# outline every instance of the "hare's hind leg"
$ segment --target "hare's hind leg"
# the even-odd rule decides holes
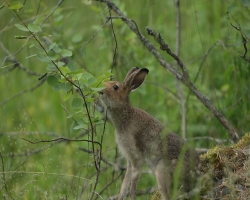
[[[164,160],[160,160],[157,164],[155,170],[155,175],[158,187],[162,196],[162,199],[165,200],[169,200],[170,196],[170,175],[168,170],[164,162]]]

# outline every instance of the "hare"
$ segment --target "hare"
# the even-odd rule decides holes
[[[173,175],[179,157],[182,157],[182,163],[179,165],[181,170],[180,177],[181,182],[185,191],[189,191],[192,186],[191,174],[192,170],[199,162],[198,154],[192,149],[187,147],[184,140],[174,133],[167,133],[166,128],[156,119],[143,110],[139,108],[134,107],[130,104],[129,97],[130,92],[138,88],[144,81],[149,71],[148,69],[144,68],[133,67],[127,74],[123,82],[112,81],[104,82],[105,89],[100,92],[100,98],[108,113],[108,117],[115,128],[116,136],[116,142],[121,153],[126,158],[127,164],[126,172],[119,195],[120,200],[125,200],[130,187],[130,197],[132,200],[136,199],[136,192],[138,181],[140,177],[142,164],[145,163],[151,168],[155,175],[158,187],[163,199],[168,200],[170,199],[171,178]]]

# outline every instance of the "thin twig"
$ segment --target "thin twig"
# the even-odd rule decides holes
[[[2,164],[2,179],[4,183],[6,179],[5,178],[5,170],[3,157],[0,151],[0,156]],[[7,187],[7,184],[5,184],[4,187],[6,191],[11,198],[11,199],[15,200],[14,199],[9,191]]]
[[[250,86],[246,88],[246,89],[242,94],[236,101],[235,103],[234,103],[230,106],[225,109],[228,110],[232,108],[238,104],[239,102],[243,100],[243,96],[245,96],[248,92],[250,90]]]
[[[3,61],[0,67],[2,67],[5,62],[8,61],[12,63],[13,63],[13,67],[9,70],[5,73],[7,73],[18,67],[19,68],[27,73],[28,75],[41,76],[42,74],[34,72],[30,70],[25,67],[16,59],[15,55],[16,55],[24,49],[22,48],[24,48],[31,37],[27,37],[26,41],[25,42],[19,50],[12,54],[9,51],[0,40],[0,45],[3,50],[7,55],[3,60]]]
[[[99,29],[93,34],[91,38],[90,38],[81,46],[80,50],[82,51],[85,46],[95,38],[98,33],[102,30],[105,25],[106,27],[106,25],[109,21],[109,17],[105,22],[105,23],[101,25]]]
[[[59,0],[59,1],[55,7],[44,19],[39,25],[40,26],[42,26],[45,21],[50,17],[53,15],[53,14],[63,2],[65,0]]]
[[[28,155],[23,161],[19,167],[14,171],[4,183],[2,187],[1,186],[0,191],[4,188],[6,187],[6,185],[11,179],[19,170],[24,164],[27,160],[28,159]]]
[[[119,170],[123,171],[127,169],[125,168],[127,167],[119,165],[115,163],[109,161],[104,157],[102,155],[101,159],[104,163],[108,165],[113,167],[114,169],[115,167],[115,171]],[[88,153],[92,153],[93,152],[85,148],[81,147],[78,148],[78,149],[84,152]]]
[[[179,100],[180,98],[181,112],[181,130],[182,138],[185,139],[186,139],[187,135],[187,131],[186,118],[187,114],[186,109],[186,100],[185,100],[182,88],[178,79],[174,79],[176,80],[176,87],[178,92]],[[181,36],[181,18],[180,5],[180,1],[178,0],[176,0],[175,5],[176,3],[176,11],[177,9],[176,16],[176,56],[180,57]],[[177,67],[178,65],[178,61],[176,61]]]
[[[157,86],[161,88],[169,93],[173,96],[176,101],[177,99],[178,104],[180,101],[180,97],[174,92],[170,89],[166,87],[161,84],[160,84],[156,82],[148,81],[144,83],[147,84],[152,84]]]
[[[232,144],[233,144],[233,141],[229,139],[223,140],[217,138],[206,136],[203,136],[199,137],[195,137],[186,139],[189,141],[192,140],[210,140],[216,142],[217,144],[221,144],[229,142]]]
[[[39,87],[44,83],[46,79],[42,79],[38,84],[28,89],[26,89],[16,94],[1,102],[0,103],[0,107],[17,98],[18,97],[19,97],[24,94],[28,92],[31,92]]]
[[[83,139],[69,139],[61,137],[58,138],[50,140],[44,140],[32,141],[25,138],[20,138],[28,142],[33,144],[44,143],[48,143],[60,141],[75,142],[92,142],[99,145],[100,146],[101,146],[100,142],[96,141],[89,140]]]
[[[189,79],[189,75],[186,68],[184,64],[178,55],[172,51],[168,44],[166,44],[160,33],[157,33],[149,27],[146,27],[147,33],[152,36],[154,37],[154,38],[160,45],[161,50],[166,51],[170,56],[174,58],[178,65],[181,69],[183,74],[182,73],[182,78],[180,79],[176,76],[177,79],[182,80],[187,80]]]
[[[247,40],[243,33],[242,32],[240,25],[239,27],[237,27],[231,23],[230,23],[232,27],[236,29],[236,30],[240,32],[242,39],[242,40],[244,51],[243,55],[241,55],[239,56],[247,60],[248,60],[246,57],[247,52],[248,52],[247,46],[246,43],[247,45]]]
[[[111,28],[115,43],[115,47],[113,55],[112,63],[111,68],[111,72],[113,72],[113,68],[115,67],[116,63],[117,54],[118,48],[118,44],[115,33],[114,29],[113,22],[111,15],[111,11],[109,8],[109,18],[111,22]],[[110,77],[110,81],[112,78],[113,77]]]
[[[206,61],[208,57],[208,56],[212,50],[216,45],[218,43],[214,43],[208,50],[205,55],[204,55],[202,60],[199,66],[199,68],[193,81],[195,84],[199,76],[201,69],[203,66],[203,65]]]
[[[112,184],[120,178],[123,173],[123,171],[121,171],[121,173],[114,179],[113,179],[108,183],[107,184],[104,188],[103,186],[103,189],[97,194],[100,195]],[[95,200],[99,199],[98,198],[98,196],[96,196]]]
[[[7,31],[6,30],[13,21],[14,20],[16,16],[14,16],[8,23],[0,32],[0,36],[3,32]]]
[[[96,172],[96,176],[93,188],[91,194],[90,198],[88,199],[92,200],[94,196],[96,193],[96,188],[99,181],[100,170],[97,170]]]

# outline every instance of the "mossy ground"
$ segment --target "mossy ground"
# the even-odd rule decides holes
[[[207,153],[200,156],[201,162],[201,169],[202,173],[201,184],[201,199],[205,200],[208,199],[221,199],[225,200],[238,199],[247,200],[250,196],[250,158],[249,160],[250,152],[250,131],[243,136],[239,142],[235,144],[230,147],[224,146],[217,146],[207,152]]]
[[[216,146],[212,149],[210,149],[207,153],[200,155],[201,165],[200,167],[201,175],[197,185],[200,191],[199,199],[204,200],[218,199],[225,200],[232,200],[236,199],[241,200],[246,200],[250,198],[250,136],[250,132],[248,132],[235,144],[230,147],[221,145]],[[150,200],[159,200],[162,198],[157,190]],[[192,197],[189,199],[197,199],[197,194],[196,197]]]

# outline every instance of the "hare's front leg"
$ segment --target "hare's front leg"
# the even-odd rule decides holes
[[[128,193],[129,186],[131,182],[131,171],[132,169],[131,164],[128,160],[127,163],[127,167],[125,177],[124,177],[122,185],[119,196],[119,200],[125,200]]]
[[[165,164],[164,160],[160,160],[157,164],[155,170],[155,175],[157,182],[158,188],[160,191],[163,200],[168,200],[170,197],[169,192],[170,194],[170,174]]]
[[[141,161],[143,160],[138,160],[134,163],[132,163],[131,176],[130,194],[131,200],[135,200],[136,198],[137,187],[138,183],[141,173],[142,162]]]

